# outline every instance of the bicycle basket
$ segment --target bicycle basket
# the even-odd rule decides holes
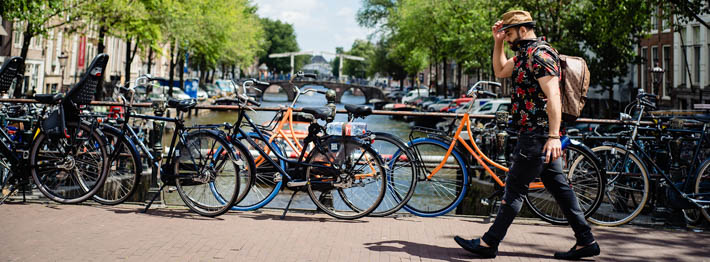
[[[47,118],[43,120],[41,125],[42,131],[50,136],[59,136],[63,134],[64,130],[61,129],[62,123],[62,118],[60,109],[56,109],[50,113]]]

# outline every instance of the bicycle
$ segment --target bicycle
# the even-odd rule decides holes
[[[411,161],[404,161],[415,158],[403,141],[397,137],[384,132],[372,132],[368,130],[362,136],[371,138],[371,147],[383,158],[387,172],[387,191],[379,207],[372,212],[369,216],[386,216],[394,213],[401,209],[411,197],[416,183],[416,169]],[[302,144],[303,139],[307,136],[307,133],[296,129],[296,125],[310,124],[313,120],[313,116],[293,111],[300,96],[297,96],[288,107],[276,114],[273,119],[261,129],[269,136],[269,141],[261,141],[255,133],[250,133],[251,138],[260,143],[261,148],[271,155],[272,159],[277,159],[264,144],[270,143],[284,154],[289,154],[293,158],[299,153],[306,150]],[[252,193],[243,201],[238,204],[233,210],[245,211],[257,209],[263,206],[262,201],[268,202],[278,194],[279,185],[271,179],[276,169],[258,157],[256,164],[257,169],[256,173],[255,186],[251,186]],[[323,90],[307,89],[304,93],[316,92],[325,95],[328,102],[327,107],[331,108],[331,113],[325,120],[327,126],[336,126],[342,130],[343,124],[346,129],[352,127],[352,121],[356,118],[352,113],[348,113],[348,123],[337,122],[333,124],[335,105],[335,93],[331,90]],[[259,81],[255,79],[250,79],[255,84],[268,86],[269,83]],[[344,108],[350,108],[351,111],[357,110],[358,106],[346,104]],[[299,72],[293,76],[298,77],[306,74]],[[247,147],[249,143],[243,142]],[[284,163],[278,162],[283,167]]]
[[[97,197],[98,202],[116,204],[124,201],[134,192],[142,170],[142,156],[137,152],[140,150],[152,166],[151,170],[160,180],[162,184],[157,192],[148,203],[143,211],[145,214],[166,186],[175,187],[180,197],[189,209],[203,216],[214,217],[225,213],[237,200],[240,190],[239,173],[248,172],[243,163],[248,160],[241,158],[247,154],[240,148],[236,150],[224,139],[224,135],[212,126],[199,125],[193,126],[185,126],[183,118],[184,113],[195,107],[197,103],[193,100],[167,100],[167,108],[176,108],[177,114],[176,118],[164,117],[158,112],[155,116],[134,113],[132,107],[135,89],[130,87],[120,87],[121,91],[126,92],[130,99],[120,95],[125,110],[124,119],[120,119],[120,127],[105,125],[101,127],[109,137],[111,152],[108,158],[111,168],[109,183],[103,186],[103,191]],[[167,162],[161,164],[162,156],[158,155],[154,156],[138,136],[129,123],[132,118],[144,119],[174,123],[175,127],[167,156]],[[150,82],[155,80],[149,75],[144,75],[136,79],[135,86],[140,86],[142,81]],[[159,112],[165,112],[165,104],[158,102],[153,107]],[[220,191],[219,199],[212,193],[215,188]]]
[[[468,169],[477,163],[476,169],[484,171],[490,175],[496,185],[496,192],[481,202],[489,203],[488,199],[501,197],[506,183],[490,166],[503,172],[508,172],[508,168],[488,158],[476,144],[469,115],[470,109],[462,117],[459,124],[452,137],[445,133],[425,128],[417,128],[410,133],[409,147],[414,151],[419,163],[418,180],[414,195],[404,208],[415,215],[429,217],[443,215],[455,209],[465,196],[470,181]],[[595,212],[601,202],[604,186],[604,174],[597,159],[589,148],[577,141],[571,139],[563,150],[563,167],[568,179],[576,194],[586,217]],[[535,214],[544,220],[554,224],[566,223],[566,219],[550,194],[544,188],[542,182],[536,181],[529,185],[530,191],[524,200]],[[500,86],[499,82],[479,81],[466,94],[474,98],[468,103],[474,103],[477,94],[496,96],[495,94],[477,89],[481,85],[489,85]],[[508,114],[498,114],[496,120],[501,126],[508,123]],[[414,138],[414,131],[424,131],[429,137]],[[467,151],[475,161],[471,164],[461,154]],[[461,134],[465,127],[470,141],[465,141]],[[425,163],[430,161],[433,165]]]
[[[325,120],[333,113],[330,107],[302,108],[311,119],[306,136],[303,140],[303,147],[308,149],[297,151],[298,157],[294,161],[268,136],[266,128],[255,124],[245,112],[240,113],[235,124],[224,124],[232,143],[241,147],[250,145],[249,151],[258,154],[252,161],[254,167],[263,171],[253,170],[247,197],[250,210],[262,207],[269,203],[282,188],[294,190],[281,218],[284,218],[296,194],[300,191],[306,191],[318,209],[333,217],[341,219],[356,219],[367,215],[377,208],[384,195],[386,185],[385,177],[386,171],[380,157],[370,146],[368,141],[358,137],[327,134],[325,128],[318,124],[317,120]],[[247,92],[247,85],[259,84],[268,85],[268,83],[247,80],[242,85],[242,93],[236,95],[242,107],[249,109],[249,105],[261,106],[258,102],[245,96]],[[311,89],[303,92],[295,85],[296,101],[300,95],[316,91]],[[357,111],[353,113],[359,116],[368,112]],[[268,194],[259,193],[259,188],[263,188]],[[236,206],[244,208],[244,204],[240,202]],[[311,75],[299,73],[301,77]],[[320,132],[326,135],[319,136]],[[244,130],[249,127],[250,131]]]
[[[605,226],[616,226],[628,223],[641,214],[650,197],[651,191],[650,179],[658,179],[660,187],[666,189],[674,202],[681,203],[682,208],[700,210],[704,217],[710,221],[707,210],[710,205],[710,157],[704,160],[700,159],[700,153],[704,146],[710,145],[708,140],[707,131],[708,124],[704,123],[701,130],[697,131],[689,130],[684,130],[682,122],[664,130],[657,126],[655,130],[668,133],[699,134],[693,155],[687,170],[682,170],[685,181],[674,183],[670,168],[662,168],[648,152],[640,141],[639,136],[641,121],[647,109],[655,110],[655,103],[649,100],[656,95],[646,93],[640,88],[637,97],[633,104],[632,108],[637,109],[638,115],[634,121],[629,114],[621,114],[621,120],[630,126],[630,134],[625,144],[607,143],[592,149],[606,164],[606,171],[608,177],[604,201],[596,214],[589,218],[592,223]],[[671,139],[660,136],[667,146],[672,146]]]
[[[25,189],[29,183],[27,178],[31,175],[35,185],[42,194],[53,201],[66,204],[76,204],[88,199],[97,192],[107,177],[107,154],[103,135],[93,124],[79,120],[80,111],[93,100],[95,92],[108,61],[108,54],[99,54],[93,60],[84,76],[65,95],[61,93],[36,95],[32,98],[54,108],[48,116],[30,125],[29,130],[21,130],[20,136],[24,136],[25,142],[29,147],[20,146],[1,128],[0,151],[3,157],[2,166],[11,172],[4,174],[0,186],[4,195],[0,202],[5,200],[18,189],[17,185]],[[1,78],[0,91],[5,93],[10,88],[8,79],[16,77],[17,71],[12,67],[21,65],[22,60],[11,58],[0,71]],[[18,121],[33,123],[33,116]],[[39,115],[45,115],[46,106]],[[6,186],[15,187],[6,190]]]

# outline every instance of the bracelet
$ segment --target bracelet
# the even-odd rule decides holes
[[[549,135],[548,138],[555,139],[560,139],[560,136],[558,135]]]

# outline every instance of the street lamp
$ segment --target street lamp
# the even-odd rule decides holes
[[[64,69],[66,65],[68,57],[63,51],[57,58],[59,60],[60,72],[61,70],[60,91],[63,92],[64,90],[64,84],[63,80],[64,74]]]
[[[652,68],[651,71],[653,78],[653,82],[656,89],[658,91],[657,96],[660,97],[661,93],[661,86],[663,78],[664,70],[664,69],[659,66],[658,62],[657,61],[655,67]],[[651,90],[652,92],[653,94],[653,90]]]

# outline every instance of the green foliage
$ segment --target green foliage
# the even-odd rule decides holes
[[[442,63],[445,59],[453,60],[466,72],[478,71],[491,73],[491,55],[493,44],[490,28],[507,10],[520,9],[529,11],[537,22],[536,35],[547,37],[548,42],[564,54],[586,57],[592,75],[592,83],[608,87],[612,86],[619,77],[627,74],[629,64],[639,61],[633,47],[646,36],[650,25],[651,15],[657,6],[661,8],[666,16],[677,15],[681,21],[696,20],[697,15],[710,13],[710,6],[703,0],[541,0],[534,1],[494,0],[363,0],[363,6],[358,13],[358,21],[362,26],[379,28],[384,40],[377,45],[372,55],[369,73],[379,72],[391,75],[392,71],[386,71],[387,65],[398,64],[410,74],[420,71],[431,62]]]
[[[375,46],[368,41],[362,40],[355,40],[351,48],[346,54],[354,56],[362,57],[366,59],[365,61],[358,61],[346,59],[343,62],[343,71],[345,75],[347,75],[362,78],[368,76],[368,69],[370,66],[371,60],[374,55],[375,50]]]
[[[270,71],[279,72],[290,72],[290,58],[268,58],[269,53],[270,54],[293,52],[299,51],[299,49],[293,25],[278,20],[274,20],[267,18],[261,18],[261,23],[264,29],[264,40],[262,44],[263,51],[259,52],[259,64],[266,63]],[[303,58],[299,56],[294,58],[295,67],[299,68],[303,63],[308,62]]]

